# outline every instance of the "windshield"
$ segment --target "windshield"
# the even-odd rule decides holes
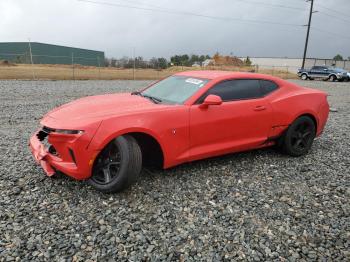
[[[335,68],[333,69],[337,72],[345,72],[347,71],[341,68]]]
[[[163,102],[167,102],[171,103],[182,104],[209,81],[208,79],[202,79],[190,77],[180,76],[171,76],[153,85],[141,93],[141,94],[145,96],[149,96],[157,99]]]

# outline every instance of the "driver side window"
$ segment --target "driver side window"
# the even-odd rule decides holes
[[[215,95],[220,96],[223,101],[224,102],[236,100],[251,99],[258,98],[262,96],[260,88],[259,80],[251,79],[240,79],[236,80],[229,80],[221,82],[216,85],[207,91],[196,103],[202,103],[207,95]]]

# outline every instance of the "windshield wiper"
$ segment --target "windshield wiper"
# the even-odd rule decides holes
[[[162,100],[158,98],[148,95],[142,94],[141,92],[137,91],[133,92],[132,91],[131,95],[139,95],[141,96],[149,99],[153,102],[157,104],[162,102]]]
[[[158,98],[152,96],[141,94],[140,95],[153,101],[153,102],[157,104],[162,102],[162,100]]]

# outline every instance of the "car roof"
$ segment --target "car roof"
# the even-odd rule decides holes
[[[258,78],[267,79],[277,81],[281,79],[268,75],[255,73],[245,72],[220,71],[214,70],[202,70],[198,71],[187,71],[174,74],[178,76],[183,76],[199,78],[214,80],[215,79],[236,78],[253,78],[251,79]]]

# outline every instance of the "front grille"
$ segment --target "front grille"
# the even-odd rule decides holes
[[[36,135],[39,140],[40,141],[41,141],[48,150],[48,152],[52,154],[53,155],[59,156],[59,155],[55,148],[49,143],[47,138],[51,132],[55,132],[53,131],[55,130],[44,126],[43,127]]]
[[[37,137],[40,141],[44,141],[47,136],[52,132],[54,132],[54,129],[48,128],[50,127],[43,126],[43,128],[37,133]]]
[[[40,130],[36,135],[39,140],[40,141],[44,141],[45,139],[48,135],[48,133],[44,132],[46,131]]]

